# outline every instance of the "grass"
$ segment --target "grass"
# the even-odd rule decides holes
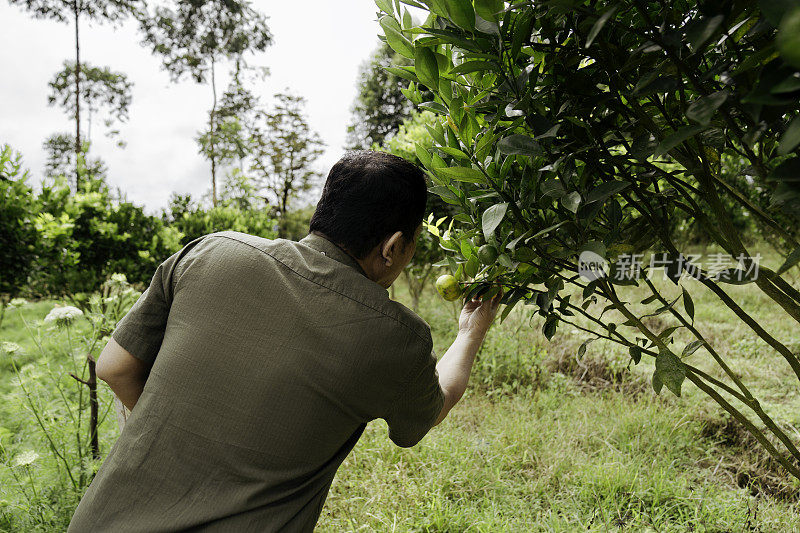
[[[479,355],[467,395],[446,420],[412,450],[394,448],[381,421],[372,424],[338,472],[319,523],[319,531],[776,531],[800,531],[800,486],[780,469],[745,431],[688,382],[680,399],[666,392],[657,397],[648,382],[654,368],[650,360],[630,368],[627,350],[601,340],[591,344],[580,362],[574,357],[586,334],[563,325],[551,343],[541,336],[542,319],[521,308],[493,327]],[[745,380],[770,415],[781,423],[800,426],[797,382],[785,362],[748,329],[707,290],[688,279],[694,298],[699,329]],[[754,287],[728,286],[731,296],[794,350],[800,349],[800,329]],[[442,355],[454,337],[457,308],[428,291],[422,299],[419,312],[432,326],[436,352]],[[721,376],[703,348],[691,356],[692,363]],[[660,279],[657,286],[677,295],[681,290]],[[625,294],[632,302],[645,296],[639,288]],[[401,285],[395,293],[398,301],[410,301]]]
[[[800,531],[800,485],[782,472],[742,429],[689,383],[679,399],[666,391],[657,397],[649,384],[653,361],[630,366],[626,350],[602,341],[593,342],[580,362],[574,356],[586,335],[569,326],[561,327],[551,343],[541,337],[541,317],[530,318],[529,309],[521,307],[491,330],[477,360],[467,395],[446,420],[413,449],[399,449],[389,441],[384,421],[373,422],[338,472],[320,518],[318,531],[400,531],[404,532],[505,531],[750,531],[771,532]],[[697,326],[740,374],[774,419],[800,428],[799,386],[784,361],[745,327],[707,291],[687,281],[695,301]],[[755,288],[729,286],[730,295],[795,351],[800,350],[800,330]],[[429,289],[421,300],[419,313],[431,324],[436,353],[442,355],[454,337],[458,306],[442,301]],[[32,349],[13,312],[9,312],[0,330],[0,340],[10,340]],[[702,348],[692,355],[692,363],[720,376]],[[13,386],[7,365],[0,363],[0,393],[10,394]],[[44,302],[24,308],[30,318],[42,318],[51,305]],[[410,301],[402,284],[395,289],[398,301]],[[625,296],[634,302],[642,299],[643,293],[630,289]],[[658,285],[675,294],[680,290],[660,281]],[[667,319],[653,326],[668,327]]]

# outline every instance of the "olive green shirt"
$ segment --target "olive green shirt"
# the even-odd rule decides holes
[[[431,428],[445,403],[436,370],[429,325],[406,307],[389,299],[387,290],[368,278],[359,264],[335,244],[312,234],[297,242],[282,239],[270,240],[234,231],[224,231],[197,238],[159,265],[149,286],[114,331],[112,337],[131,354],[152,366],[145,387],[126,425],[75,511],[68,532],[149,532],[188,530],[237,532],[313,531],[337,468],[352,449],[370,420],[385,418],[392,442],[404,447],[414,446]]]

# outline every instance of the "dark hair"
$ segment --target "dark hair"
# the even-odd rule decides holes
[[[330,170],[320,200],[310,221],[310,231],[319,231],[358,258],[363,258],[386,237],[397,231],[402,231],[407,244],[413,240],[414,233],[424,217],[426,207],[427,189],[425,174],[419,167],[399,157],[387,153],[365,150],[347,153]]]

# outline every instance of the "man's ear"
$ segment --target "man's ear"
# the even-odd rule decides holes
[[[397,254],[401,253],[403,233],[401,231],[397,231],[385,240],[381,248],[381,255],[387,267],[391,266]]]

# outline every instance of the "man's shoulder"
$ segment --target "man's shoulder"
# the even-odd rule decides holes
[[[340,295],[353,303],[391,320],[396,325],[410,331],[424,343],[431,343],[430,327],[422,318],[406,306],[389,298],[388,291],[352,268],[329,258],[303,243],[280,238],[270,239],[232,230],[226,230],[205,235],[205,239],[225,239],[243,244],[264,254],[294,273],[299,277]]]
[[[391,309],[398,321],[402,323],[414,331],[424,343],[432,345],[431,332],[429,324],[416,313],[404,305],[396,301],[389,299],[387,304]]]

